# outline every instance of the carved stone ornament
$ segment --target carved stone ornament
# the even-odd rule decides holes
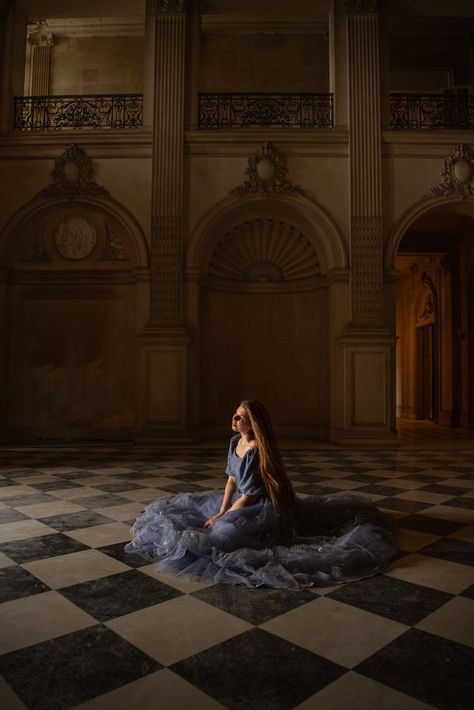
[[[259,282],[294,281],[316,278],[320,272],[319,260],[312,245],[300,231],[287,223],[271,219],[255,219],[243,223],[230,230],[216,245],[209,264],[209,275],[216,278],[234,281]]]
[[[187,0],[155,0],[154,5],[155,11],[155,15],[168,14],[182,14],[186,12],[187,8]]]
[[[112,231],[106,225],[107,237],[106,245],[100,260],[107,261],[128,260],[128,256],[120,237]]]
[[[39,47],[52,47],[54,43],[54,38],[51,30],[47,22],[48,21],[40,21],[29,26],[28,33],[28,41],[33,45]]]
[[[362,13],[375,13],[379,11],[379,0],[342,0],[344,9],[346,15],[350,15]]]
[[[54,239],[54,243],[57,250],[60,255],[67,259],[74,260],[78,260],[86,258],[91,254],[95,247],[97,242],[97,234],[95,226],[90,220],[82,216],[71,216],[62,221],[55,230]]]
[[[467,145],[463,144],[458,144],[452,149],[450,157],[446,158],[443,168],[440,173],[443,178],[441,183],[431,189],[431,194],[438,196],[456,196],[462,199],[466,199],[474,194],[474,156]]]
[[[248,166],[244,172],[250,178],[242,184],[232,189],[230,194],[237,194],[241,196],[259,193],[267,194],[297,193],[304,194],[304,190],[299,185],[295,185],[292,181],[288,179],[288,170],[286,166],[286,157],[281,153],[277,149],[272,143],[265,141],[248,160]]]
[[[66,149],[62,156],[55,160],[55,167],[51,174],[54,182],[37,194],[42,197],[56,197],[72,199],[82,196],[109,197],[109,193],[102,187],[97,184],[93,177],[93,171],[92,162],[83,149],[76,144],[71,144]]]

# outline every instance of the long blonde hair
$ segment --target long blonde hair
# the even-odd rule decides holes
[[[259,453],[259,463],[262,480],[273,505],[288,508],[293,504],[295,498],[292,486],[285,469],[277,441],[269,415],[263,404],[256,400],[243,400],[240,406],[246,409],[252,431],[250,435],[255,439]]]

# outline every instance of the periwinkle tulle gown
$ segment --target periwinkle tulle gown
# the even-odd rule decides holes
[[[314,585],[323,586],[361,579],[379,573],[398,551],[397,526],[391,518],[377,510],[370,500],[349,494],[297,497],[293,510],[285,511],[273,506],[265,491],[259,472],[258,449],[252,448],[241,458],[235,453],[240,434],[231,438],[226,473],[236,477],[237,488],[233,501],[243,495],[259,496],[254,503],[224,515],[210,528],[203,528],[204,522],[219,511],[223,496],[223,492],[184,493],[156,500],[147,506],[132,528],[134,538],[125,548],[126,552],[140,555],[151,561],[158,561],[162,570],[210,581],[258,587],[300,589]]]

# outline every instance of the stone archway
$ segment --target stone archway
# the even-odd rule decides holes
[[[1,261],[8,312],[2,314],[7,346],[4,351],[2,413],[5,435],[10,438],[49,439],[111,438],[131,436],[135,422],[135,376],[136,270],[147,265],[145,242],[133,218],[114,201],[83,196],[75,199],[35,199],[16,214],[2,236]]]
[[[473,427],[474,418],[474,342],[470,327],[474,317],[474,301],[472,297],[474,276],[474,200],[448,197],[427,199],[416,205],[399,220],[388,240],[386,254],[386,267],[394,265],[397,270],[396,306],[397,312],[397,409],[400,416],[406,419],[429,419],[447,426]],[[432,382],[425,386],[430,377]]]

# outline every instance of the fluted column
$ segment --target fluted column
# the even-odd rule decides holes
[[[51,50],[54,43],[54,39],[51,31],[46,21],[42,21],[35,24],[34,28],[28,32],[28,41],[32,45],[30,69],[30,95],[35,96],[49,96],[50,80]]]
[[[178,324],[182,318],[182,249],[183,215],[183,157],[186,7],[186,0],[155,0],[155,72],[154,95],[152,203],[151,249],[150,323]]]
[[[345,3],[347,18],[349,97],[350,160],[351,259],[351,308],[353,325],[380,325],[383,320],[383,267],[381,150],[379,52],[379,21],[376,0],[350,0]]]

